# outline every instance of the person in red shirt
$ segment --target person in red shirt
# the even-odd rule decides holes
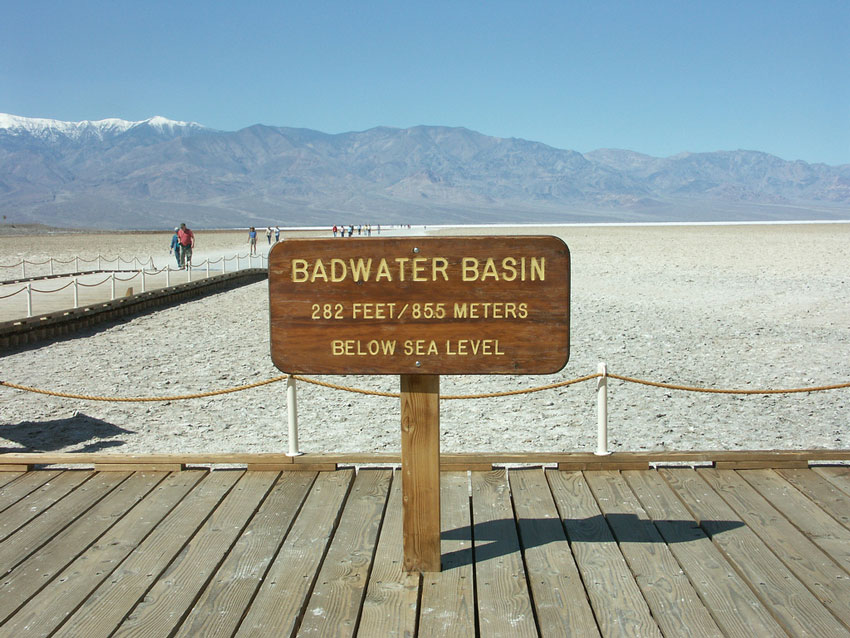
[[[191,265],[192,254],[195,241],[193,232],[187,228],[184,222],[180,226],[177,234],[181,249],[180,253],[181,269]]]

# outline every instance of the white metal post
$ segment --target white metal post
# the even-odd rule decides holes
[[[115,300],[115,272],[113,271],[110,276],[111,284],[111,300]]]
[[[32,317],[32,284],[28,282],[26,286],[27,296],[27,317]]]
[[[49,262],[50,276],[54,275],[54,262],[53,257],[50,257]]]
[[[98,270],[103,270],[102,261],[102,255],[99,254],[98,257]]]
[[[287,378],[287,401],[288,423],[288,434],[289,450],[286,456],[298,456],[302,454],[299,450],[297,414],[296,389],[296,383],[294,377],[290,375]]]
[[[227,258],[223,256],[222,257],[222,264],[223,274],[227,272],[226,270],[226,266]]]
[[[597,397],[598,419],[598,437],[596,455],[609,455],[608,446],[608,421],[607,398],[607,364],[601,361],[598,365],[598,372],[601,376],[597,380]]]
[[[236,257],[237,265],[236,263],[237,267],[236,269],[238,272],[241,268],[240,263],[240,257],[238,253],[237,253]]]
[[[205,263],[206,267],[206,278],[209,278],[210,276],[210,262],[209,258],[207,258]]]
[[[79,300],[78,281],[77,277],[72,278],[73,286],[74,308],[79,308]]]
[[[142,293],[146,293],[146,270],[142,268],[141,272],[142,278]]]
[[[187,281],[190,282],[192,281],[192,269],[191,262],[187,261],[186,265],[188,277]]]
[[[75,256],[74,260],[75,268],[74,272],[80,272],[79,265],[79,257],[77,256]]]
[[[170,266],[167,266],[165,270],[166,274],[166,287],[170,287],[170,270],[171,270]]]

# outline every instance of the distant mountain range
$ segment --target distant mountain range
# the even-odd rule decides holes
[[[380,127],[361,132],[327,134],[311,130],[256,125],[234,132],[218,131],[196,124],[155,117],[137,123],[116,119],[88,122],[64,122],[0,114],[0,212],[6,223],[41,223],[54,226],[124,229],[168,228],[183,221],[196,228],[356,223],[548,223],[634,221],[701,221],[850,219],[850,165],[832,166],[785,160],[762,152],[740,150],[681,154],[662,159],[624,150],[604,149],[582,154],[527,140],[490,137],[464,128],[425,126],[402,129]]]

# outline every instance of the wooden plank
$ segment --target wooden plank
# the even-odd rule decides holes
[[[296,464],[268,463],[249,463],[246,468],[248,472],[288,471],[286,472],[301,471],[311,473],[326,471],[334,471],[338,469],[336,464],[332,463],[300,463]]]
[[[487,473],[474,473],[471,478],[475,566],[479,627],[482,636],[509,636],[513,637],[538,636],[524,568],[505,470],[495,470]]]
[[[566,463],[586,464],[625,463],[655,464],[676,463],[699,464],[732,461],[763,461],[768,464],[795,461],[813,462],[850,461],[850,450],[822,450],[818,450],[700,451],[669,451],[617,452],[605,458],[591,453],[561,452],[514,452],[448,453],[442,455],[442,460],[451,465],[480,464],[528,464],[532,465]],[[229,465],[266,464],[333,463],[339,465],[383,464],[388,465],[401,463],[401,456],[397,453],[310,453],[290,458],[285,453],[192,453],[164,454],[64,453],[12,453],[0,454],[0,464],[12,466],[85,465],[90,467],[96,463],[183,464],[190,467],[225,464]],[[616,469],[599,465],[597,469]]]
[[[547,481],[542,469],[509,470],[509,479],[521,542],[539,630],[541,637],[554,636],[599,636],[599,632]]]
[[[33,519],[40,515],[78,487],[92,476],[91,472],[67,471],[58,475],[5,510],[0,518],[0,541],[4,540]]]
[[[850,530],[850,494],[842,491],[811,468],[806,470],[779,470],[777,473],[807,496],[811,500]]]
[[[254,462],[285,463],[293,461],[284,453],[177,453],[143,454],[87,453],[69,453],[12,453],[0,454],[0,463],[13,463],[47,465],[58,464],[62,465],[85,464],[90,465],[98,463],[111,464],[119,463],[146,464],[173,463],[194,465],[205,464],[244,464],[249,461]]]
[[[316,473],[289,472],[283,473],[228,555],[224,562],[193,607],[174,638],[193,638],[199,636],[206,638],[222,638],[232,636],[238,627],[272,560],[277,554],[306,496],[316,477]]]
[[[488,472],[493,470],[493,465],[489,463],[473,463],[453,464],[441,463],[440,466],[440,472],[443,473],[449,472],[453,473],[470,471],[475,472]]]
[[[839,467],[821,467],[813,468],[816,472],[846,493],[850,495],[850,467],[845,466]]]
[[[423,577],[418,638],[472,638],[476,635],[472,535],[472,531],[468,476],[465,472],[444,473],[441,478],[441,571],[425,573]]]
[[[47,471],[29,472],[22,475],[3,486],[0,490],[0,512],[2,512],[15,503],[29,494],[47,483],[59,475],[60,471],[55,470]]]
[[[560,462],[558,465],[558,470],[563,471],[593,471],[616,470],[649,470],[649,461],[635,461],[623,459],[613,459],[611,460],[593,460],[573,462]]]
[[[54,536],[79,517],[86,514],[87,510],[131,475],[129,473],[110,473],[104,475],[96,474],[48,510],[5,539],[0,546],[0,573],[7,573],[31,554],[37,551]]]
[[[128,614],[142,598],[199,527],[241,476],[242,472],[234,471],[210,472],[113,572],[107,581],[91,594],[55,635],[69,637],[111,635]]]
[[[718,461],[714,464],[716,469],[749,470],[778,468],[797,469],[803,469],[808,468],[808,461],[803,459],[799,460],[754,460],[740,459],[742,460],[722,461]]]
[[[656,621],[664,634],[670,636],[699,636],[720,638],[722,633],[703,604],[662,537],[619,472],[586,472],[585,477],[602,513],[605,517]]]
[[[418,572],[410,572],[404,569],[402,510],[402,488],[400,474],[396,473],[394,477],[367,590],[363,603],[361,619],[357,633],[362,636],[377,636],[399,638],[415,635],[418,607],[420,577]]]
[[[743,478],[761,494],[764,498],[809,539],[850,574],[850,531],[782,477],[773,471],[746,471],[738,474]]]
[[[165,475],[136,473],[114,489],[92,508],[55,536],[36,553],[22,562],[10,573],[4,576],[0,588],[0,624],[4,621],[26,601],[51,581],[53,577],[61,571],[122,516],[164,479]],[[6,544],[0,546],[0,553],[6,549]],[[91,487],[91,481],[83,487]]]
[[[344,508],[339,524],[320,571],[297,635],[302,636],[318,635],[325,636],[354,636],[357,630],[357,624],[389,490],[392,473],[386,470],[364,470],[359,472]]]
[[[336,472],[320,473],[281,548],[271,565],[236,635],[242,637],[265,638],[269,636],[290,637],[295,633],[327,548],[339,518],[354,475],[353,470],[341,470]]]
[[[401,375],[401,449],[402,455],[404,568],[409,571],[431,572],[440,571],[440,521],[437,515],[440,511],[440,448],[439,437],[440,417],[439,394],[439,375]]]
[[[105,581],[116,568],[207,473],[198,471],[188,471],[169,476],[69,565],[1,627],[10,636],[24,635],[37,636],[50,636],[85,599],[93,591]]]
[[[602,636],[636,636],[661,638],[661,633],[625,560],[582,474],[574,472],[547,471],[546,475],[569,540]]]
[[[94,471],[99,472],[166,472],[172,472],[181,471],[185,468],[183,464],[177,463],[96,463],[94,466]]]
[[[715,544],[789,635],[813,637],[834,636],[849,636],[846,629],[771,551],[751,529],[744,525],[740,517],[702,477],[695,469],[665,469],[658,470]]]
[[[9,465],[9,466],[0,465],[0,490],[4,486],[23,475],[27,470],[25,465],[23,469],[15,470],[10,470],[13,466]]]
[[[751,638],[755,636],[779,636],[785,633],[755,595],[730,565],[658,473],[654,471],[642,472],[634,471],[623,474],[642,506],[653,522],[714,619],[726,636],[738,638]]]
[[[217,571],[218,567],[279,475],[274,472],[246,473],[229,492],[191,539],[188,544],[169,565],[167,577],[160,579],[148,590],[143,599],[112,635],[116,638],[147,638],[155,636],[170,637],[177,625],[190,609],[200,592]]]
[[[700,470],[700,474],[724,499],[749,527],[820,601],[826,607],[850,629],[850,589],[847,585],[848,574],[843,570],[822,550],[790,522],[766,499],[744,480],[737,471]],[[784,498],[791,498],[790,492]]]

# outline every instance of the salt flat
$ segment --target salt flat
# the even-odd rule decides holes
[[[850,224],[790,224],[778,225],[501,227],[487,232],[559,235],[571,248],[571,360],[558,375],[525,377],[503,376],[441,377],[443,394],[465,394],[535,386],[594,373],[602,360],[612,373],[678,384],[723,388],[794,388],[850,381]],[[129,320],[70,339],[2,356],[3,380],[67,392],[114,396],[162,396],[224,388],[279,375],[269,356],[267,285],[259,283]],[[196,400],[149,403],[101,403],[53,398],[0,388],[0,449],[7,451],[110,451],[118,453],[200,452],[270,452],[287,450],[285,388],[279,383],[243,392]],[[763,396],[698,394],[609,381],[610,446],[615,450],[847,448],[850,443],[850,390]],[[443,401],[441,411],[443,452],[595,450],[595,381],[564,388],[514,397]],[[312,452],[377,452],[399,450],[399,401],[358,395],[303,384],[298,384],[301,449]],[[52,254],[96,253],[93,247],[167,260],[169,233],[0,238],[0,263]],[[243,233],[197,233],[198,251],[246,251]],[[370,389],[398,392],[398,377],[323,376],[323,380]],[[428,234],[482,234],[483,228],[428,228]]]

